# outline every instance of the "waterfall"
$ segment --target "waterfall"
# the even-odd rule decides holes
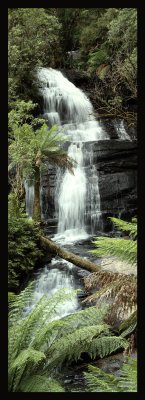
[[[115,129],[116,129],[119,140],[124,140],[131,141],[131,139],[127,132],[126,131],[124,124],[124,121],[122,120],[120,121],[115,121],[114,123]]]
[[[88,181],[87,200],[87,204],[85,214],[86,225],[90,215],[91,234],[92,232],[92,234],[98,229],[102,228],[101,213],[100,200],[99,185],[98,178],[98,174],[96,166],[94,165],[93,158],[93,147],[91,143],[90,151],[88,151],[89,163],[89,177]]]
[[[30,219],[31,217],[32,219],[33,212],[34,196],[34,184],[30,184],[28,180],[25,180],[24,184],[26,196],[26,213]]]
[[[44,295],[48,298],[51,298],[55,293],[61,289],[65,289],[65,292],[69,294],[72,290],[76,289],[74,277],[72,273],[72,264],[68,262],[64,263],[68,265],[65,269],[61,269],[55,268],[55,264],[59,261],[54,258],[51,262],[51,269],[46,266],[44,269],[39,272],[37,277],[33,295],[33,300],[24,310],[24,314],[25,316],[29,314],[38,300]],[[81,308],[79,304],[77,294],[73,296],[73,297],[61,304],[59,303],[55,312],[55,316],[53,316],[53,320],[62,318],[67,315],[71,314]]]
[[[40,91],[44,100],[44,115],[49,127],[56,123],[66,136],[67,140],[70,144],[68,148],[68,155],[74,159],[76,163],[73,175],[68,170],[64,173],[58,172],[58,182],[55,184],[57,189],[55,202],[58,209],[58,233],[55,239],[63,238],[63,242],[71,239],[73,241],[82,238],[88,237],[88,233],[86,232],[85,217],[87,214],[86,203],[86,199],[90,199],[91,225],[91,231],[97,228],[97,224],[100,219],[101,212],[100,207],[100,197],[99,192],[98,177],[96,167],[92,168],[92,175],[87,176],[85,171],[84,156],[84,142],[94,142],[109,139],[107,134],[98,123],[93,114],[93,107],[86,95],[72,83],[59,71],[51,69],[38,68],[38,76]]]
[[[75,232],[79,232],[85,228],[84,223],[85,204],[86,190],[86,178],[83,167],[83,160],[82,143],[77,144],[73,143],[69,146],[68,155],[73,158],[77,162],[75,170],[74,175],[67,171],[65,172],[60,189],[58,201],[59,207],[59,216],[58,229],[58,233],[62,233],[71,229],[75,229]]]

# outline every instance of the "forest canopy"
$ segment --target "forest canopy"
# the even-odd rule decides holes
[[[97,76],[101,85],[102,80],[106,87],[104,97],[100,88],[100,98],[102,95],[102,100],[107,100],[108,104],[119,107],[122,103],[126,105],[129,100],[135,101],[137,96],[137,84],[136,80],[137,68],[137,9],[133,8],[91,8],[87,9],[81,8],[9,8],[9,36],[8,40],[9,50],[9,101],[11,105],[17,99],[30,100],[33,96],[34,84],[32,84],[34,77],[34,71],[38,66],[57,68],[72,68],[78,71],[85,73],[91,78]],[[79,57],[73,60],[67,54],[73,51],[79,51]]]

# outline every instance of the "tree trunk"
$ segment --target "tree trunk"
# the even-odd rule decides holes
[[[40,171],[38,166],[35,166],[35,175],[34,192],[34,198],[33,215],[33,219],[37,221],[41,221],[41,216],[40,199]]]
[[[47,238],[41,236],[40,238],[41,244],[44,248],[48,248],[50,252],[56,255],[58,255],[62,258],[72,263],[77,266],[87,270],[91,272],[96,272],[100,270],[100,267],[90,261],[83,258],[73,253],[67,251],[63,248],[59,246],[51,240]]]

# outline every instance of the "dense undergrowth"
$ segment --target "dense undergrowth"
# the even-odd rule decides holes
[[[98,357],[103,358],[117,350],[124,349],[128,349],[129,344],[122,334],[114,335],[111,327],[104,322],[104,318],[107,312],[107,307],[92,307],[79,311],[60,320],[55,318],[59,309],[59,305],[65,302],[72,297],[77,295],[75,291],[71,293],[64,289],[59,291],[50,300],[44,296],[37,302],[28,315],[24,313],[24,305],[30,304],[33,299],[33,283],[18,295],[14,295],[10,300],[9,325],[9,392],[29,392],[41,391],[47,392],[64,391],[60,378],[64,366],[69,366],[73,362],[82,358],[86,352],[92,360]],[[86,375],[88,383],[91,381],[91,376]],[[112,391],[118,391],[118,386],[117,389]],[[134,385],[131,389],[133,392]]]

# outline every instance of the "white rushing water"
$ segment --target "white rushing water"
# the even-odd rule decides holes
[[[97,222],[101,215],[100,204],[100,200],[97,170],[92,168],[92,183],[86,175],[84,161],[84,143],[109,139],[107,134],[95,119],[92,105],[86,95],[72,83],[65,78],[61,72],[52,69],[40,68],[38,71],[38,78],[41,86],[40,90],[43,96],[44,102],[44,116],[47,121],[49,127],[56,123],[60,127],[70,143],[68,150],[68,154],[76,162],[73,175],[67,170],[63,173],[58,172],[58,181],[56,184],[56,202],[58,210],[58,232],[55,239],[64,243],[71,242],[80,239],[88,238],[85,225],[86,205],[86,200],[89,196],[89,200],[93,202],[90,206],[92,230],[94,226],[97,228]],[[96,218],[96,224],[93,223]]]
[[[34,197],[34,184],[30,184],[28,180],[25,180],[24,185],[25,189],[26,203],[26,213],[30,219],[31,217],[32,219],[33,213]]]
[[[114,124],[116,130],[118,135],[118,139],[122,141],[123,140],[131,141],[131,139],[126,130],[124,125],[124,121],[122,120],[120,121],[115,121]]]
[[[66,261],[60,263],[66,265],[66,269],[61,269],[55,268],[55,264],[58,264],[58,260],[54,258],[51,262],[52,269],[47,268],[47,266],[39,273],[35,284],[33,301],[31,302],[29,306],[25,307],[24,311],[25,315],[29,314],[35,305],[38,300],[44,295],[48,298],[51,298],[55,294],[61,289],[65,289],[65,293],[70,295],[70,299],[65,301],[63,304],[59,303],[52,318],[52,320],[56,320],[73,313],[81,308],[78,301],[77,294],[76,294],[71,297],[71,293],[75,288],[75,283],[74,276],[70,272],[73,268],[72,264]],[[51,321],[50,318],[49,322]]]

